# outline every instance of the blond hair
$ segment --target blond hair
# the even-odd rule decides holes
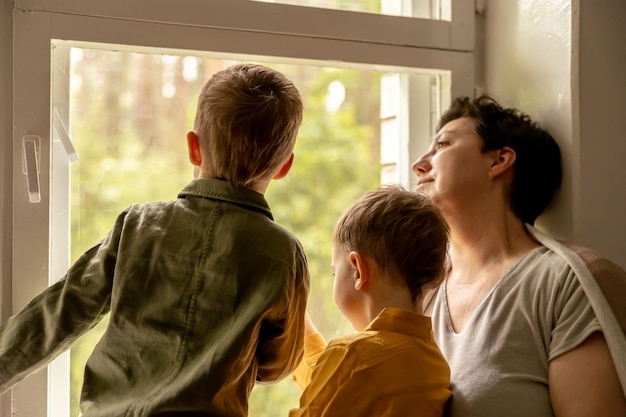
[[[214,176],[237,185],[250,186],[258,182],[271,179],[288,159],[292,152],[303,115],[303,105],[299,92],[292,82],[281,73],[261,65],[249,64],[240,64],[231,66],[215,74],[204,86],[199,96],[194,126],[194,130],[199,139],[203,158],[210,161]]]
[[[412,301],[416,300],[426,286],[439,284],[443,278],[447,254],[449,229],[440,211],[426,196],[408,191],[399,186],[385,186],[367,193],[354,203],[340,218],[335,228],[334,243],[342,246],[348,251],[355,251],[374,260],[380,268],[401,277],[411,293]]]

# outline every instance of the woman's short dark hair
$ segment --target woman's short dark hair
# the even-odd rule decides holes
[[[509,147],[517,153],[513,171],[513,178],[510,194],[510,205],[514,213],[524,222],[532,225],[550,202],[561,184],[562,178],[561,153],[558,145],[552,136],[527,115],[514,108],[504,108],[489,96],[482,96],[473,100],[467,97],[456,98],[440,120],[437,131],[450,121],[463,117],[475,119],[475,130],[483,143],[483,152]]]

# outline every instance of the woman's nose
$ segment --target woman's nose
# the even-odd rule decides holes
[[[425,154],[421,156],[412,164],[412,170],[418,177],[427,172],[430,170],[430,164],[428,160],[428,154]]]

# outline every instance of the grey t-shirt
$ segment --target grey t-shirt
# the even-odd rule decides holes
[[[450,417],[553,417],[548,386],[548,362],[579,345],[600,326],[577,278],[563,258],[542,245],[528,252],[504,275],[474,312],[460,332],[456,334],[451,324],[447,305],[445,281],[437,292],[432,311],[433,328],[436,340],[450,365],[453,395]]]

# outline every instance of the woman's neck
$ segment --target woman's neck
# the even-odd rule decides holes
[[[538,245],[528,234],[522,221],[514,215],[509,209],[499,214],[495,213],[484,214],[480,216],[467,216],[460,222],[458,217],[449,221],[451,231],[450,260],[452,267],[455,271],[455,276],[470,280],[497,274],[513,265],[522,255]],[[487,272],[491,270],[495,272],[492,274]]]

